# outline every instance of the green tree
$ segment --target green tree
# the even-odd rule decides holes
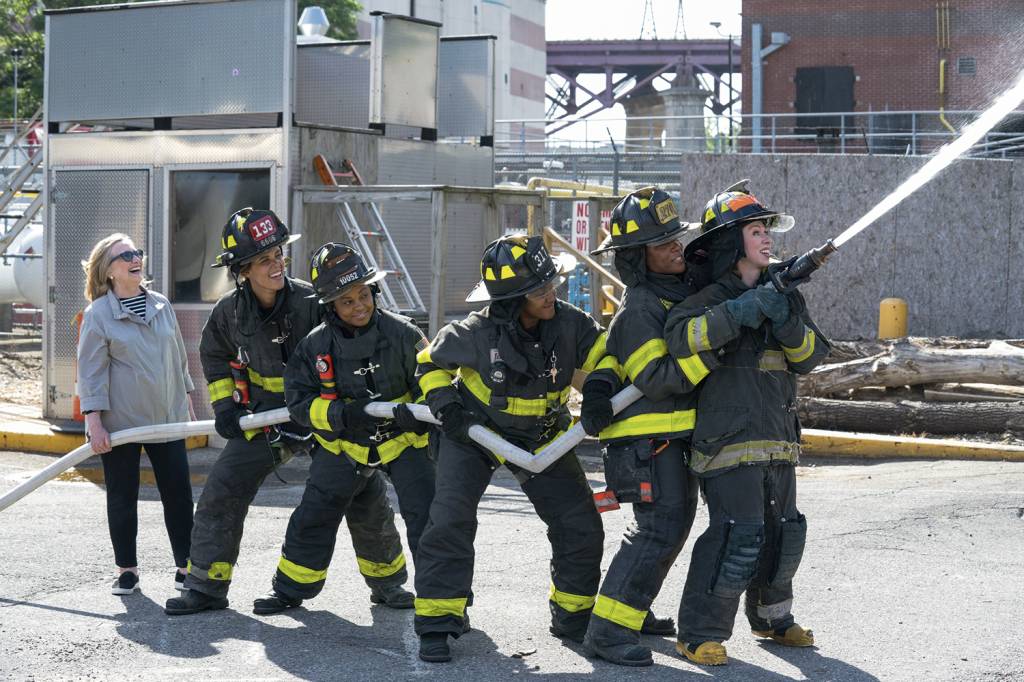
[[[10,51],[16,47],[22,51],[18,64],[18,104],[19,118],[28,118],[42,104],[43,96],[44,32],[45,28],[44,9],[58,9],[142,1],[138,0],[0,0],[0,120],[13,117],[14,87],[14,65]],[[328,36],[338,39],[351,39],[356,37],[356,18],[362,7],[357,0],[298,0],[298,12],[310,5],[322,6],[331,24]]]
[[[302,10],[309,6],[319,6],[323,8],[329,22],[330,26],[327,36],[339,40],[349,40],[357,38],[356,19],[363,6],[356,0],[299,0],[297,16],[301,15]]]

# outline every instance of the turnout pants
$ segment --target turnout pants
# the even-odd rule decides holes
[[[240,438],[230,439],[215,463],[202,492],[196,508],[191,539],[189,570],[183,586],[214,597],[222,597],[227,594],[239,552],[245,518],[251,503],[263,481],[276,465],[274,454],[265,437],[258,436],[250,441]]]
[[[470,605],[475,553],[473,545],[477,529],[477,507],[491,479],[494,466],[490,457],[477,447],[452,441],[439,434],[440,442],[436,490],[427,527],[421,539],[417,556],[415,632],[419,635],[442,632],[457,637],[461,634],[466,607]],[[516,474],[522,489],[547,527],[547,534],[552,550],[549,602],[553,627],[562,632],[584,634],[600,580],[600,565],[603,546],[603,527],[592,498],[592,492],[576,457],[570,453],[560,459],[545,471],[532,477],[518,468],[508,467]]]
[[[775,630],[788,628],[794,621],[791,611],[793,596],[792,581],[802,557],[807,523],[795,504],[795,467],[787,462],[768,465],[747,465],[701,481],[710,516],[709,527],[695,543],[679,614],[679,640],[694,645],[707,641],[725,641],[731,636],[740,596],[745,593],[746,615],[752,630]]]
[[[353,462],[345,454],[337,455],[318,446],[314,450],[309,476],[301,502],[291,515],[281,556],[273,581],[274,590],[290,599],[309,599],[318,595],[324,586],[342,518],[347,522],[360,571],[370,588],[404,584],[408,576],[400,538],[394,523],[394,513],[387,498],[387,488],[382,471]],[[433,483],[431,466],[424,449],[409,449],[390,464],[403,510],[412,520],[410,536],[420,531],[415,529],[429,506]]]
[[[694,519],[697,501],[697,478],[688,470],[684,441],[672,440],[664,451],[651,458],[653,503],[633,503],[634,523],[626,532],[619,549],[612,561],[598,595],[589,627],[589,636],[599,647],[639,641],[639,632],[650,607],[658,593],[668,572],[685,543]]]

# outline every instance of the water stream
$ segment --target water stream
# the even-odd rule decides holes
[[[941,148],[930,160],[867,213],[832,241],[837,248],[869,226],[934,177],[974,145],[1001,120],[1024,101],[1024,72],[1021,72],[1015,85],[998,97],[990,107],[964,129],[960,137]]]

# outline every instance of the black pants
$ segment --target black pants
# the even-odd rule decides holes
[[[791,608],[793,596],[792,581],[803,552],[806,522],[796,508],[795,467],[788,463],[744,466],[701,480],[710,516],[709,526],[695,543],[679,613],[680,641],[696,644],[706,641],[724,641],[731,636],[740,596],[745,593],[746,614],[752,630],[784,629],[794,623]]]
[[[274,469],[276,462],[273,451],[264,436],[258,434],[251,442],[242,438],[229,439],[212,469],[197,504],[191,542],[189,570],[184,587],[217,597],[224,597],[229,589],[234,565],[237,560],[245,519],[250,505],[264,479]]]
[[[684,441],[672,440],[666,448],[651,459],[653,503],[633,503],[635,523],[626,531],[619,549],[612,561],[600,590],[589,627],[589,635],[599,646],[639,640],[639,632],[652,602],[658,593],[668,572],[685,543],[694,519],[697,500],[697,478],[687,469]]]
[[[419,545],[416,569],[416,634],[443,632],[457,637],[462,631],[465,609],[471,602],[472,579],[475,555],[473,546],[477,528],[477,508],[493,474],[491,459],[477,447],[452,441],[440,435],[437,485],[428,523]],[[547,536],[552,548],[551,571],[552,588],[548,596],[553,625],[561,631],[583,634],[590,616],[600,577],[600,564],[603,547],[603,527],[593,501],[591,489],[574,454],[568,453],[543,472],[521,482],[521,487],[548,528]]]
[[[114,447],[110,452],[101,455],[106,491],[107,520],[117,566],[124,568],[137,566],[138,499],[140,480],[140,458],[143,447],[151,462],[163,508],[165,525],[170,540],[175,566],[185,568],[189,555],[190,537],[193,525],[193,499],[185,443],[182,439],[165,443],[127,443]]]
[[[403,584],[408,578],[405,559],[387,495],[383,471],[357,464],[343,454],[337,455],[317,446],[313,452],[313,461],[302,500],[290,518],[280,560],[273,581],[274,590],[292,599],[311,599],[322,590],[333,554],[339,526],[344,517],[348,525],[360,572],[370,587]],[[419,539],[433,492],[433,463],[427,458],[425,449],[408,448],[399,457],[388,464],[409,532],[411,548]]]

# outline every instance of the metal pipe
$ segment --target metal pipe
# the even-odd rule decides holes
[[[476,425],[470,428],[469,435],[474,441],[510,462],[533,473],[540,473],[582,441],[586,435],[581,425],[577,424],[536,454],[518,448],[485,427]],[[212,435],[216,433],[213,420],[200,421],[137,427],[110,433],[112,446],[135,442],[149,442],[203,435]],[[0,497],[1,512],[64,471],[84,461],[93,455],[90,443],[86,443],[57,460]],[[245,416],[238,421],[243,429],[260,428],[289,421],[290,417],[286,407]],[[643,394],[635,386],[629,385],[612,398],[613,411],[617,414],[640,398]],[[380,418],[391,418],[397,403],[376,402],[366,405],[367,414]],[[410,408],[416,418],[424,422],[439,424],[425,405],[411,404]]]
[[[751,150],[753,154],[762,152],[761,136],[762,132],[761,128],[762,100],[763,85],[761,48],[762,44],[762,24],[753,22],[751,29],[751,44],[750,48],[751,60],[752,91],[751,100],[751,125],[752,145]]]

